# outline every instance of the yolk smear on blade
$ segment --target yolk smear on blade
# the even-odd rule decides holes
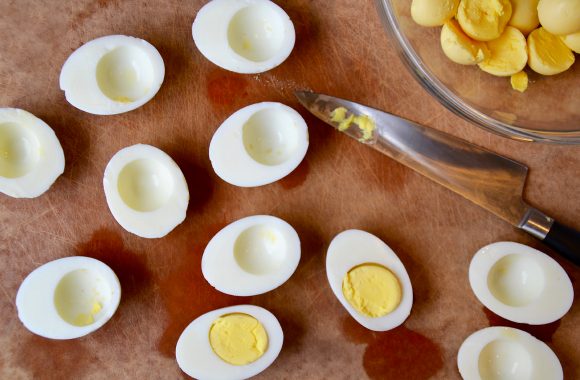
[[[372,119],[366,115],[362,115],[354,117],[354,123],[358,125],[362,133],[361,141],[367,141],[371,139],[373,131],[376,129],[376,125]]]
[[[388,269],[382,265],[371,263],[367,263],[352,268],[345,276],[342,283],[342,290],[345,297],[351,306],[360,313],[368,317],[375,318],[381,317],[390,313],[397,308],[401,301],[402,297],[402,289],[399,281],[395,275]]]
[[[347,130],[351,125],[352,123],[356,124],[359,128],[362,135],[359,141],[367,141],[371,139],[373,132],[376,128],[376,124],[369,116],[365,115],[360,115],[356,116],[353,114],[347,117],[347,109],[343,107],[338,107],[331,112],[330,116],[332,122],[338,123],[338,130],[343,131]]]
[[[259,359],[268,348],[268,336],[262,324],[255,318],[249,315],[241,313],[234,313],[221,316],[213,322],[209,332],[209,336],[210,344],[213,350],[221,359],[230,364],[239,366],[251,363]]]

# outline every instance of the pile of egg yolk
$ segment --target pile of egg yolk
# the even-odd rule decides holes
[[[401,301],[402,297],[402,289],[398,278],[388,269],[382,265],[371,263],[366,263],[353,268],[344,276],[342,284],[342,291],[344,296],[351,306],[361,314],[373,318],[377,318],[382,317],[390,313],[397,308]]]
[[[411,15],[415,22],[424,26],[443,26],[440,39],[443,52],[451,61],[465,65],[478,65],[481,70],[496,76],[511,77],[512,89],[523,92],[528,88],[528,77],[524,70],[527,64],[531,70],[543,75],[553,75],[561,73],[569,69],[575,61],[574,52],[580,52],[580,0],[413,0],[411,7]]]
[[[251,363],[262,357],[268,347],[268,336],[262,324],[255,318],[249,315],[241,313],[234,313],[226,315],[220,317],[212,323],[209,334],[209,340],[212,349],[221,359],[230,364],[239,366]]]

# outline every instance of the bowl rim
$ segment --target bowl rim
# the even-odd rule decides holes
[[[424,89],[442,104],[456,114],[484,129],[493,133],[519,141],[548,143],[570,145],[580,144],[580,131],[547,131],[533,130],[508,124],[489,116],[466,103],[458,96],[447,88],[426,66],[421,58],[411,46],[409,41],[402,32],[393,7],[390,0],[375,0],[380,15],[390,37],[396,41],[396,47],[399,55],[406,64],[407,68]]]

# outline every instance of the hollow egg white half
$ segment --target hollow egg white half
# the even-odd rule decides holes
[[[146,238],[159,238],[165,236],[185,219],[189,198],[188,186],[181,170],[171,157],[158,148],[144,144],[137,144],[118,151],[111,159],[106,167],[103,180],[104,191],[109,208],[116,221],[126,230],[136,235]]]
[[[272,183],[284,177],[293,171],[301,162],[306,154],[309,145],[307,125],[299,113],[293,109],[280,103],[270,102],[264,102],[247,106],[239,110],[226,119],[216,131],[210,143],[209,154],[212,166],[217,175],[225,181],[231,184],[242,187],[253,187]]]
[[[265,72],[279,65],[290,55],[295,43],[295,32],[294,25],[285,11],[276,4],[268,0],[214,0],[209,2],[199,10],[192,26],[192,34],[195,44],[202,54],[211,62],[227,70],[244,74]]]
[[[98,260],[87,257],[78,256],[58,259],[47,263],[32,271],[22,282],[16,296],[16,305],[19,318],[26,328],[36,335],[52,339],[73,339],[89,334],[102,326],[113,316],[120,302],[121,290],[119,280],[110,267]]]
[[[514,328],[504,327],[488,327],[474,333],[467,338],[460,347],[457,357],[457,363],[460,374],[464,380],[484,380],[491,379],[514,380],[563,380],[563,371],[560,363],[554,352],[544,343],[526,332]]]
[[[230,380],[245,379],[256,375],[263,371],[273,363],[280,353],[283,343],[283,331],[276,317],[266,309],[257,306],[247,305],[239,305],[215,310],[202,315],[188,325],[179,338],[176,347],[176,357],[178,365],[187,375],[200,380]],[[253,362],[245,365],[233,365],[221,359],[212,348],[210,341],[210,332],[212,325],[218,318],[236,313],[248,315],[256,319],[263,327],[267,335],[268,342],[267,347],[262,356]]]
[[[295,271],[300,260],[301,250],[299,236],[291,225],[277,217],[265,215],[257,215],[240,219],[226,226],[211,239],[204,252],[202,259],[202,273],[206,280],[216,289],[223,293],[238,296],[251,296],[264,293],[273,290],[287,281]]]
[[[60,76],[60,87],[69,103],[80,110],[93,114],[102,115],[109,115],[123,113],[136,109],[151,100],[158,91],[164,79],[165,69],[163,59],[155,47],[148,42],[138,38],[122,35],[110,35],[95,39],[86,43],[73,52],[65,62],[62,68]]]
[[[15,198],[35,198],[45,193],[63,172],[65,167],[65,157],[59,141],[53,130],[43,121],[25,110],[13,108],[0,108],[0,192]]]
[[[376,331],[385,331],[390,330],[400,325],[406,320],[410,313],[413,301],[413,292],[410,279],[404,265],[392,249],[377,237],[367,232],[359,230],[347,230],[337,235],[332,241],[328,249],[326,259],[326,270],[329,283],[333,292],[343,306],[355,320],[368,329]],[[343,292],[343,281],[348,273],[353,269],[365,264],[378,265],[385,268],[395,276],[400,286],[401,298],[396,308],[385,315],[380,317],[370,317],[361,313],[350,304]]]
[[[543,253],[530,247],[521,244],[510,242],[499,242],[483,247],[474,255],[469,268],[469,281],[475,295],[487,308],[496,314],[510,321],[534,325],[551,323],[563,317],[573,304],[574,292],[570,279],[564,270],[555,260]]]

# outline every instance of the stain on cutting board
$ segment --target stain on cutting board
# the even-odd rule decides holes
[[[484,306],[482,309],[489,323],[489,326],[500,326],[516,328],[527,332],[538,339],[547,343],[553,342],[552,341],[553,336],[561,324],[561,320],[558,320],[551,323],[540,325],[532,325],[513,322],[497,315]]]
[[[159,292],[169,318],[157,346],[160,353],[168,358],[175,358],[175,347],[179,337],[187,325],[204,313],[220,308],[234,305],[247,303],[248,297],[238,297],[227,295],[216,290],[204,279],[201,269],[201,260],[205,247],[211,238],[220,230],[228,224],[226,222],[206,227],[204,234],[204,238],[192,243],[191,248],[180,254],[173,266],[174,270],[158,280]]]
[[[343,318],[342,329],[347,339],[354,343],[367,344],[362,359],[364,370],[372,380],[389,379],[402,379],[425,380],[430,378],[443,368],[444,362],[441,348],[429,338],[402,325],[392,330],[381,332],[376,332],[366,329],[349,316]]]

